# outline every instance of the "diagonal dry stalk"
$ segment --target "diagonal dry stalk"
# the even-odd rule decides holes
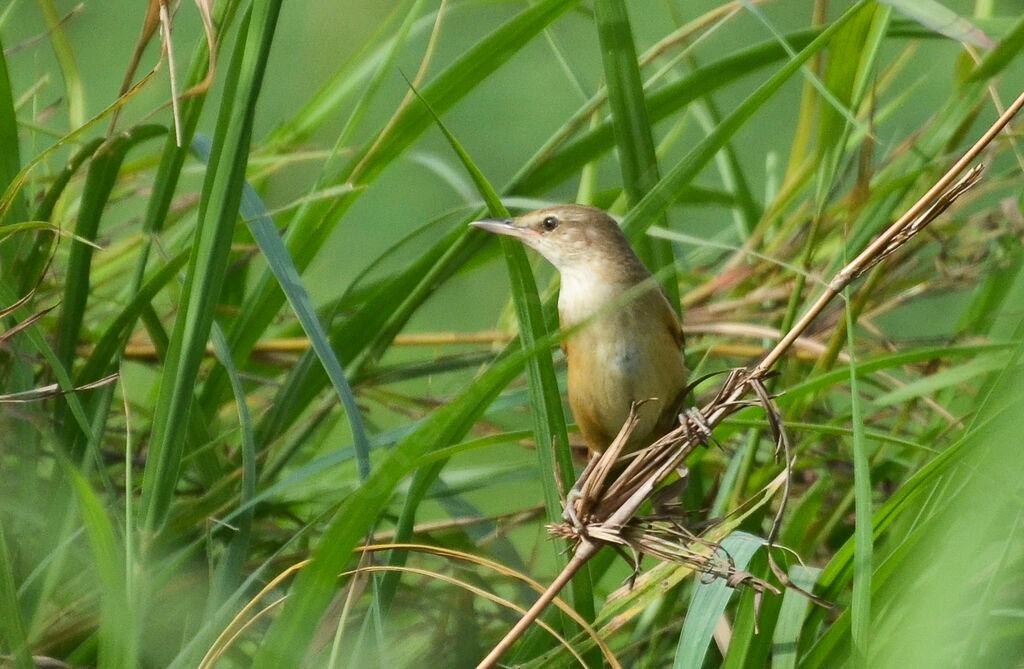
[[[576,540],[574,555],[539,599],[479,664],[477,669],[492,667],[580,569],[605,544],[651,549],[658,557],[694,564],[698,558],[688,559],[685,545],[665,546],[666,533],[645,535],[646,545],[637,540],[637,532],[643,533],[646,521],[635,518],[640,509],[696,448],[708,442],[715,427],[736,411],[755,404],[765,407],[780,450],[785,446],[787,470],[790,460],[784,431],[778,423],[763,383],[776,363],[822,311],[849,284],[897,250],[952,205],[955,200],[979,181],[984,166],[978,164],[956,179],[1024,106],[1023,92],[970,149],[937,181],[918,201],[833,277],[817,300],[765,356],[753,368],[733,371],[713,400],[699,410],[693,409],[681,416],[681,425],[636,454],[625,468],[616,474],[614,466],[625,442],[636,423],[633,410],[613,444],[585,471],[575,488],[582,494],[574,503],[574,522],[555,526],[552,533]],[[707,559],[701,564],[708,572],[764,589],[768,584],[733,570],[718,573]],[[788,490],[787,475],[779,515],[783,513]],[[669,531],[677,533],[683,529],[675,523]],[[775,539],[773,530],[769,545]]]

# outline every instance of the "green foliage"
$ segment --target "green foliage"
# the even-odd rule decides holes
[[[564,541],[548,538],[543,525],[560,519],[560,495],[573,480],[572,445],[550,270],[509,239],[498,244],[466,223],[576,198],[611,209],[681,308],[699,403],[714,395],[726,370],[749,364],[815,299],[833,272],[922,195],[1020,93],[1024,22],[1011,3],[895,2],[737,3],[700,12],[692,3],[538,2],[403,2],[315,8],[268,0],[221,0],[213,9],[213,55],[194,5],[178,7],[166,55],[152,43],[142,66],[162,66],[114,96],[145,12],[135,5],[107,31],[87,22],[113,20],[90,5],[64,18],[47,0],[0,9],[0,377],[0,666],[29,667],[35,655],[99,667],[473,666],[517,617],[485,592],[527,607],[536,595],[504,569],[548,582],[566,560]],[[771,563],[837,608],[823,609],[793,589],[761,596],[646,558],[633,589],[619,587],[633,567],[605,549],[562,596],[593,625],[625,667],[1013,666],[1022,653],[1019,435],[1024,324],[1022,170],[1014,141],[999,137],[985,153],[986,181],[824,312],[780,365],[773,389],[796,451],[779,549],[765,549],[783,490],[765,418],[753,407],[733,416],[689,463],[683,523],[698,533],[710,514],[729,513],[723,545],[737,567],[778,585]],[[572,666],[576,660],[538,627],[506,659],[530,667]],[[552,609],[542,618],[593,665],[598,647],[569,617]],[[168,106],[170,58],[182,99]]]

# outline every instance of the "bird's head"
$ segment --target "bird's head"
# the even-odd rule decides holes
[[[621,275],[630,278],[650,276],[648,272],[636,256],[615,220],[605,212],[595,207],[580,205],[561,205],[531,212],[514,218],[500,219],[488,219],[472,222],[472,226],[494,233],[516,238],[542,255],[563,274],[594,273],[601,275]]]

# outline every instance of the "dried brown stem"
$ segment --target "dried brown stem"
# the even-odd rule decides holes
[[[494,666],[500,658],[544,610],[576,573],[599,550],[599,545],[588,541],[584,541],[564,568],[539,598],[506,635],[477,666],[477,669],[487,669]]]

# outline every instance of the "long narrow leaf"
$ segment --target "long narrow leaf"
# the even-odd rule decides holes
[[[623,186],[630,206],[639,201],[659,181],[659,170],[633,36],[625,4],[616,0],[594,0],[595,14],[602,57]],[[658,277],[673,307],[678,309],[678,283],[672,271],[663,273],[659,270],[674,268],[672,248],[667,242],[642,236],[634,238],[638,253]],[[665,225],[667,221],[666,213],[662,212],[653,223]]]
[[[152,531],[162,524],[170,504],[180,469],[184,446],[179,430],[184,425],[192,403],[194,383],[202,360],[224,278],[230,244],[241,198],[255,108],[280,7],[280,0],[272,0],[257,5],[239,33],[233,60],[229,67],[229,82],[226,88],[228,102],[222,107],[210,168],[204,185],[199,227],[187,278],[155,409],[150,455],[145,472],[142,506],[145,514],[145,527]]]
[[[677,669],[702,666],[709,645],[734,589],[729,586],[724,579],[718,578],[709,583],[700,583],[695,589],[679,639],[673,666]],[[733,532],[721,542],[721,550],[729,556],[730,562],[737,570],[745,570],[747,565],[754,555],[765,543],[763,539],[741,532]]]

